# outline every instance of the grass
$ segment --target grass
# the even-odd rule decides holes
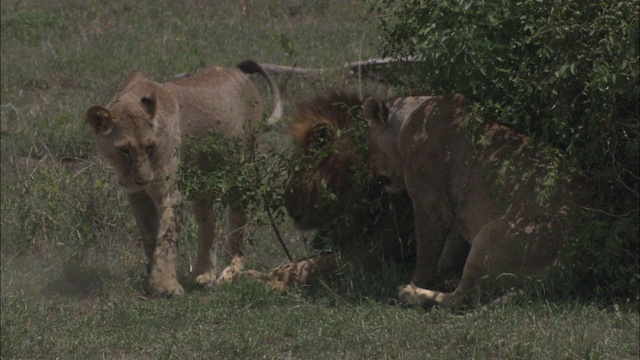
[[[3,357],[40,358],[55,356],[66,358],[293,358],[315,359],[330,358],[413,358],[417,359],[504,358],[564,359],[583,358],[634,358],[637,354],[637,317],[629,313],[578,304],[551,304],[540,302],[474,312],[460,316],[438,309],[428,312],[418,309],[404,309],[375,301],[362,301],[358,303],[342,303],[321,295],[313,296],[303,293],[277,294],[253,283],[241,281],[212,291],[190,291],[180,298],[148,300],[136,296],[136,289],[127,286],[123,289],[98,289],[90,295],[45,293],[3,298]],[[110,281],[119,280],[120,275],[115,275]]]
[[[231,66],[246,58],[285,65],[328,68],[375,55],[376,30],[370,25],[358,2],[286,0],[254,1],[182,1],[168,2],[136,1],[1,1],[1,213],[1,357],[22,359],[43,358],[113,358],[117,359],[194,358],[368,358],[391,358],[600,359],[638,357],[638,312],[634,306],[607,306],[571,299],[526,298],[513,304],[456,315],[440,309],[401,308],[395,304],[395,287],[409,278],[410,268],[393,265],[379,271],[349,274],[337,287],[318,286],[282,294],[266,290],[264,285],[244,280],[215,289],[198,289],[188,282],[189,265],[195,252],[195,224],[185,216],[179,271],[187,291],[184,297],[148,300],[142,291],[144,258],[125,198],[112,185],[108,168],[95,156],[92,136],[83,115],[92,104],[106,104],[117,86],[132,70],[140,69],[159,82],[208,64]],[[296,100],[335,87],[357,89],[358,81],[340,72],[328,72],[319,79],[279,78],[289,112]],[[287,261],[269,227],[256,225],[252,229],[252,245],[248,245],[248,267],[264,269]],[[299,235],[286,220],[279,226],[296,258],[309,254]],[[267,135],[279,147],[287,146],[283,124]]]

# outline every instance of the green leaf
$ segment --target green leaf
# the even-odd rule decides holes
[[[569,66],[565,64],[566,65],[562,65],[559,70],[554,73],[555,77],[559,78],[563,77],[566,72],[566,71]]]

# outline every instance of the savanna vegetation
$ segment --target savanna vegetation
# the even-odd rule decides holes
[[[256,0],[232,1],[76,1],[9,0],[1,2],[1,113],[1,312],[1,358],[128,358],[304,358],[638,358],[638,341],[638,7],[637,1],[594,3],[579,9],[570,2],[520,2],[514,6],[444,1],[437,2]],[[594,187],[590,216],[578,226],[570,257],[576,261],[556,293],[536,285],[508,305],[495,304],[459,315],[438,309],[401,308],[396,302],[396,287],[410,278],[411,264],[391,264],[377,271],[356,269],[334,286],[325,284],[281,294],[249,279],[205,290],[190,284],[188,271],[194,260],[196,229],[191,217],[184,215],[179,270],[187,294],[169,299],[149,299],[143,289],[145,258],[125,196],[116,190],[106,164],[95,156],[92,133],[83,118],[90,105],[105,104],[130,71],[140,70],[157,81],[170,81],[174,75],[209,65],[232,66],[245,59],[291,66],[328,69],[317,76],[277,76],[289,116],[298,100],[336,88],[388,96],[389,88],[338,69],[346,62],[387,55],[421,60],[391,75],[394,92],[442,93],[449,90],[464,93],[476,110],[474,118],[503,122],[542,141],[579,167]],[[288,260],[269,223],[273,220],[294,259],[313,254],[304,241],[308,236],[295,231],[279,205],[281,162],[290,149],[285,120],[264,135],[263,149],[240,176],[205,178],[209,186],[237,191],[234,181],[252,179],[260,173],[267,183],[242,188],[248,199],[273,205],[273,214],[260,205],[253,209],[246,267],[265,271]],[[264,95],[269,96],[260,78],[255,79]]]
[[[618,296],[638,299],[639,284],[640,214],[639,160],[640,88],[639,66],[638,1],[631,0],[612,2],[527,1],[509,2],[479,1],[400,1],[371,1],[371,8],[378,12],[377,23],[381,32],[381,48],[384,55],[417,60],[399,76],[389,78],[408,92],[431,94],[454,92],[464,94],[474,111],[472,123],[491,121],[505,124],[549,146],[555,157],[566,159],[580,170],[589,183],[585,215],[576,222],[574,239],[565,255],[577,293],[608,297]]]

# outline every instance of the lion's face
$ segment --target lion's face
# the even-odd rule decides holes
[[[356,96],[339,93],[333,93],[329,97],[315,99],[299,106],[297,115],[290,125],[290,132],[297,145],[297,149],[293,158],[294,170],[285,193],[285,207],[299,230],[310,230],[320,228],[339,216],[345,205],[345,195],[349,194],[352,186],[353,166],[361,161],[353,139],[354,119],[350,111],[361,102]]]
[[[351,168],[356,162],[357,158],[352,150],[348,150],[348,139],[339,139],[335,137],[335,129],[325,122],[317,124],[309,130],[304,140],[300,145],[300,151],[294,158],[294,172],[286,190],[285,199],[285,205],[297,228],[304,230],[310,230],[318,228],[326,224],[341,212],[342,206],[339,200],[342,194],[350,188]]]
[[[363,116],[368,122],[368,126],[366,136],[370,154],[368,165],[372,176],[380,182],[385,185],[385,189],[389,192],[394,193],[400,192],[405,190],[403,171],[397,143],[398,127],[399,121],[391,121],[389,118],[390,112],[382,101],[374,98],[368,98],[363,105]]]
[[[96,139],[97,150],[109,163],[114,171],[118,187],[126,193],[134,193],[140,191],[148,184],[154,180],[154,165],[159,144],[154,131],[154,123],[153,118],[155,110],[155,100],[148,98],[144,98],[138,103],[127,101],[114,103],[109,109],[99,106],[94,106],[89,109],[86,116],[87,120],[93,128]]]

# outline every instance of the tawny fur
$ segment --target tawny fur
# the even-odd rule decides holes
[[[253,273],[253,275],[268,280],[273,287],[283,289],[307,284],[319,278],[330,279],[336,276],[346,264],[357,262],[368,270],[384,259],[408,260],[413,255],[413,219],[410,202],[406,194],[397,194],[390,197],[384,196],[379,184],[372,183],[358,189],[352,181],[354,166],[361,166],[367,155],[362,146],[358,147],[355,129],[364,130],[364,123],[359,116],[361,101],[357,95],[340,92],[333,92],[328,95],[315,97],[299,104],[295,115],[289,126],[290,133],[297,146],[291,161],[299,163],[299,170],[294,173],[285,195],[285,205],[297,228],[304,230],[319,230],[312,244],[315,248],[332,251],[332,255],[323,255],[283,265],[265,274]],[[356,200],[380,204],[375,210],[354,207]],[[337,196],[337,201],[331,202],[323,197],[323,192],[328,189]],[[338,223],[345,218],[353,219],[355,224],[349,230]]]
[[[371,152],[370,165],[373,176],[384,178],[390,191],[407,190],[413,202],[416,226],[417,258],[412,284],[401,287],[400,296],[406,303],[437,304],[452,308],[464,305],[472,289],[477,286],[486,291],[499,290],[518,278],[542,275],[557,263],[559,253],[571,231],[570,216],[576,209],[574,200],[577,183],[571,173],[533,146],[528,138],[496,124],[489,124],[473,137],[461,127],[465,111],[462,95],[399,98],[387,103],[370,97],[363,106],[364,117],[368,120],[367,141]],[[465,242],[471,245],[459,285],[453,292],[441,292],[423,288],[434,284],[440,268],[456,261]],[[547,198],[541,198],[542,191],[550,191]]]
[[[219,136],[245,146],[248,152],[252,151],[252,131],[262,123],[263,111],[262,99],[255,86],[243,72],[237,69],[210,67],[201,70],[192,76],[161,84],[149,79],[141,73],[135,72],[125,80],[107,106],[93,106],[87,111],[86,120],[93,129],[98,153],[111,164],[118,185],[127,195],[142,238],[149,266],[149,292],[154,295],[181,294],[183,290],[176,277],[177,250],[180,228],[179,205],[183,197],[177,187],[180,164],[186,162],[192,165],[213,166],[217,164],[206,164],[199,156],[188,151],[190,146],[213,136]],[[201,193],[193,196],[193,212],[198,225],[198,252],[194,270],[195,282],[203,284],[229,280],[242,269],[244,230],[247,222],[244,210],[238,203],[228,208],[228,231],[224,245],[229,264],[218,278],[216,274],[216,261],[214,241],[217,217],[211,205],[215,194]],[[276,98],[276,108],[266,125],[276,121],[281,104],[277,88],[270,78],[260,71],[259,65],[250,61],[240,64],[244,71],[262,73]]]

